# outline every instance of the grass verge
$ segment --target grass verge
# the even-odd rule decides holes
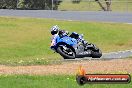
[[[65,75],[56,75],[42,76],[38,76],[22,75],[1,75],[0,78],[0,88],[90,88],[88,87],[93,88],[131,88],[132,86],[132,82],[128,84],[87,84],[83,86],[80,86],[76,83],[75,76]]]
[[[54,61],[59,60],[63,57],[61,57],[57,54],[50,50],[50,39],[51,35],[50,32],[50,28],[54,25],[59,25],[61,29],[65,29],[71,32],[75,31],[81,34],[81,33],[84,34],[84,38],[90,42],[91,42],[97,45],[104,52],[116,51],[121,50],[132,49],[132,25],[128,24],[114,23],[103,23],[91,22],[71,21],[67,21],[48,19],[26,18],[6,17],[5,17],[0,17],[0,64],[13,65],[24,65],[45,64],[54,63]]]

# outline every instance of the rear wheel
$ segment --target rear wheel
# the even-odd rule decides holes
[[[58,46],[57,51],[64,59],[75,59],[75,53],[72,49],[65,45],[66,46],[62,45],[64,46]]]

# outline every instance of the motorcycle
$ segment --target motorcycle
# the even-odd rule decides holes
[[[78,37],[73,37],[72,33],[70,36],[66,35],[62,37],[63,36],[57,35],[57,37],[51,41],[55,41],[57,42],[51,45],[51,49],[58,53],[65,59],[69,59],[82,58],[86,57],[99,58],[102,56],[102,52],[101,51],[96,45],[91,43],[86,45],[85,47],[84,44],[82,42],[78,42]]]

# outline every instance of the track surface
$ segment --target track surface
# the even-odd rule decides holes
[[[129,56],[132,56],[132,50],[126,50],[126,51],[112,52],[103,54],[102,59],[114,59],[117,58],[115,59],[125,58]]]
[[[126,13],[118,12],[96,12],[88,11],[90,12],[86,11],[55,11],[39,10],[0,10],[0,16],[11,16],[26,17],[44,18],[51,18],[65,20],[71,20],[86,21],[95,21],[99,22],[97,21],[102,22],[115,22],[126,23],[130,23],[131,25],[132,21],[132,13],[130,13],[124,12]]]
[[[104,53],[103,54],[101,58],[94,58],[88,57],[82,58],[70,59],[66,59],[63,61],[78,61],[83,60],[81,61],[90,60],[106,60],[119,59],[123,58],[132,57],[132,50],[127,50],[125,51],[120,51],[116,52]]]

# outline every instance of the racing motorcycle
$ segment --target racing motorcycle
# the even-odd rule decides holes
[[[66,35],[64,36],[60,36],[58,33],[58,36],[51,41],[56,41],[56,43],[54,43],[51,47],[51,49],[58,53],[65,59],[70,59],[81,58],[85,57],[100,58],[102,56],[102,52],[101,51],[96,45],[91,43],[84,46],[84,45],[83,43],[78,41],[78,37],[80,36],[76,36],[73,34],[69,35],[71,36]]]

